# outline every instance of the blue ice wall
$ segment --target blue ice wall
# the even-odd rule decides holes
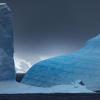
[[[11,11],[8,6],[4,3],[0,3],[0,81],[5,80],[14,80],[15,78],[15,70],[14,65],[13,54],[14,50],[13,45],[13,35],[12,22],[12,18]]]
[[[88,40],[86,44],[83,48],[76,52],[69,55],[61,56],[45,60],[38,63],[32,66],[29,70],[24,77],[22,81],[23,83],[35,86],[47,87],[55,85],[64,84],[68,84],[76,80],[81,80],[86,84],[87,88],[91,89],[92,90],[99,90],[100,88],[100,35],[99,35],[94,38],[89,40]]]

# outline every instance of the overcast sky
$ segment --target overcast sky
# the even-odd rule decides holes
[[[82,47],[85,42],[90,38],[95,36],[100,33],[100,0],[0,0],[0,2],[7,2],[10,7],[11,7],[13,14],[13,19],[14,31],[15,37],[14,35],[15,40],[14,44],[15,50],[15,57],[17,58],[24,59],[31,62],[32,63],[39,60],[40,59],[45,59],[46,57],[64,54],[69,54],[67,53],[72,52],[77,50],[81,47]]]

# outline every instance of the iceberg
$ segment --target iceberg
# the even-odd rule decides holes
[[[12,24],[11,11],[8,6],[4,3],[0,3],[0,81],[5,80],[15,80],[15,70],[14,63],[13,54],[14,50],[13,45],[13,33]]]
[[[52,58],[41,61],[32,66],[29,70],[25,75],[23,79],[22,78],[22,83],[24,83],[30,85],[42,87],[48,87],[56,85],[67,84],[76,80],[82,80],[84,82],[88,89],[95,91],[96,90],[100,90],[100,35],[97,36],[87,41],[83,48],[82,48],[78,51],[68,55],[65,55]]]
[[[69,85],[65,84],[67,85],[56,85],[52,87],[46,87],[48,88],[42,87],[32,86],[23,84],[16,82],[15,77],[15,68],[13,56],[14,51],[13,44],[13,31],[11,17],[12,17],[11,15],[11,11],[8,6],[4,3],[0,3],[0,94],[16,94],[33,93],[67,93],[65,92],[69,93],[73,93],[71,92],[78,93],[83,93],[83,92],[87,93],[91,93],[93,92],[89,90],[84,86],[79,84],[74,86],[74,84]],[[79,81],[78,83],[80,83]]]

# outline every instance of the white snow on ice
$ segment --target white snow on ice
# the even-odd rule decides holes
[[[93,93],[93,92],[87,89],[86,86],[83,86],[79,84],[76,82],[72,84],[68,85],[58,85],[46,88],[48,87],[45,88],[43,87],[38,87],[27,85],[20,83],[19,83],[15,81],[3,81],[1,82],[0,83],[0,94],[17,94],[32,93]]]
[[[2,5],[6,5],[6,3],[0,3],[0,7]]]

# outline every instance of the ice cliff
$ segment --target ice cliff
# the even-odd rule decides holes
[[[14,50],[13,45],[13,35],[12,24],[11,11],[5,3],[0,3],[0,81],[3,80],[15,80],[15,70],[14,63],[13,54]]]

